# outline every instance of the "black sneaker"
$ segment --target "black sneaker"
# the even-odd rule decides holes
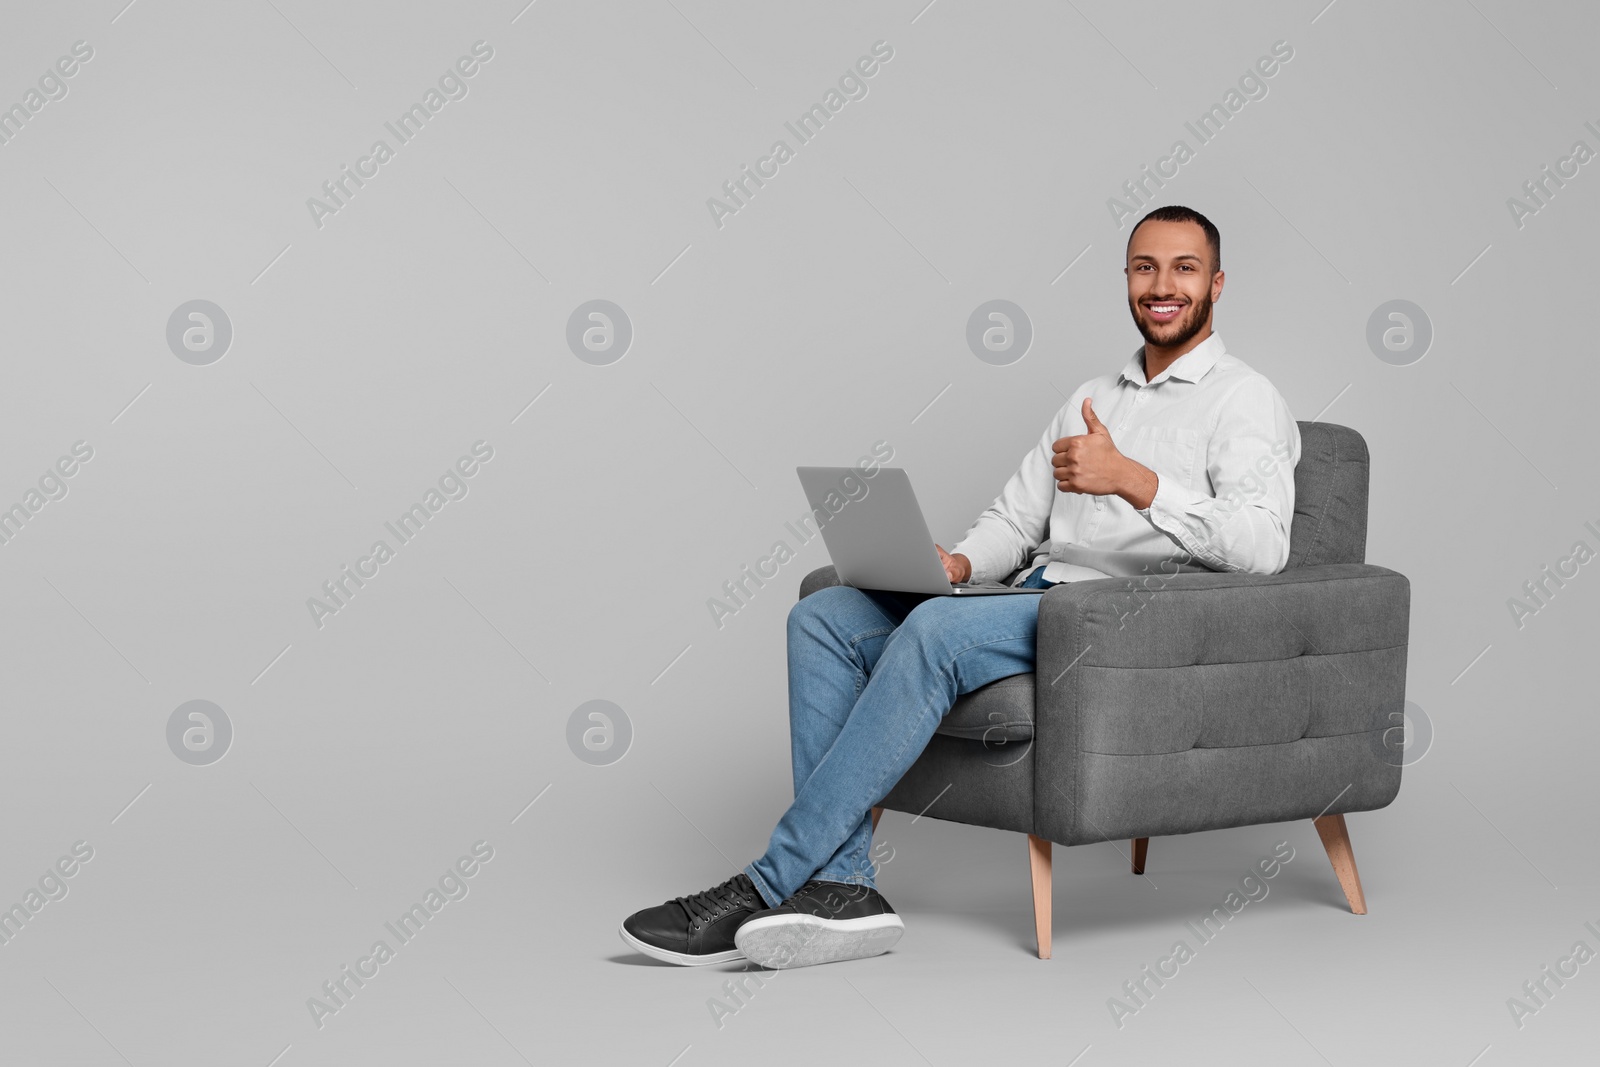
[[[623,922],[619,932],[625,942],[646,955],[671,963],[690,966],[721,963],[741,959],[744,954],[735,946],[734,933],[747,918],[766,906],[747,875],[741,873],[725,882],[707,890],[634,913]]]
[[[776,908],[761,911],[745,920],[734,935],[737,946],[750,961],[769,969],[803,966],[874,956],[891,949],[903,932],[903,921],[877,890],[863,885],[811,880]]]

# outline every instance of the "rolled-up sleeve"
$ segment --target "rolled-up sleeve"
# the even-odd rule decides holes
[[[1139,513],[1198,562],[1214,570],[1277,574],[1287,563],[1295,495],[1294,470],[1302,452],[1299,431],[1285,401],[1267,379],[1258,375],[1245,380],[1219,407],[1217,425],[1210,435],[1206,463],[1212,491],[1209,495],[1158,474],[1158,486],[1151,505]]]
[[[1052,459],[1054,442],[1061,436],[1060,429],[1065,412],[1071,409],[1071,402],[1053,419],[1037,444],[1026,453],[1017,469],[993,503],[983,511],[961,541],[949,550],[953,554],[963,554],[972,562],[972,581],[998,581],[1017,569],[1046,538],[1057,489]],[[1081,392],[1076,398],[1081,405]]]

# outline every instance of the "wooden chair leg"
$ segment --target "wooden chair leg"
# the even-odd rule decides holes
[[[875,834],[884,810],[882,807],[873,807],[871,810],[872,824],[872,828]]]
[[[1052,843],[1048,840],[1029,833],[1028,838],[1038,959],[1051,959],[1052,853]]]
[[[1323,816],[1314,820],[1314,824],[1353,914],[1362,915],[1368,912],[1344,817],[1339,814]]]
[[[1144,875],[1149,839],[1146,837],[1132,839],[1132,874],[1139,875]]]

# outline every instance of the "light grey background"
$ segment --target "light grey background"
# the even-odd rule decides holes
[[[1519,230],[1505,202],[1600,123],[1593,6],[1474,0],[1189,4],[899,2],[754,4],[704,0],[431,4],[106,0],[3,7],[0,104],[15,102],[79,39],[95,54],[0,152],[5,389],[0,390],[0,504],[10,506],[79,439],[95,454],[0,553],[5,728],[0,904],[10,905],[80,839],[95,855],[0,953],[0,1059],[9,1064],[366,1064],[965,1062],[1551,1063],[1592,1055],[1600,964],[1589,964],[1519,1030],[1505,1002],[1598,925],[1593,650],[1600,564],[1587,565],[1519,630],[1506,602],[1600,523],[1592,449],[1598,164],[1586,166]],[[1408,574],[1414,594],[1408,692],[1435,732],[1392,808],[1349,820],[1372,914],[1351,917],[1309,823],[1156,840],[1140,882],[1111,845],[1057,850],[1055,959],[1035,960],[1022,838],[889,813],[882,887],[909,927],[893,954],[868,962],[780,974],[719,1028],[708,1007],[731,970],[647,966],[613,932],[626,912],[715,883],[759,852],[790,791],[782,624],[803,573],[828,561],[815,541],[719,631],[705,604],[805,509],[793,466],[848,463],[887,439],[946,545],[961,535],[1074,385],[1121,366],[1136,344],[1119,269],[1125,237],[1106,205],[1281,39],[1295,55],[1160,194],[1219,223],[1228,282],[1216,323],[1232,351],[1271,377],[1296,413],[1357,427],[1373,450],[1369,560]],[[1119,1030],[1105,1004],[1282,839],[1298,851],[1271,891]],[[495,849],[469,887],[319,1030],[305,1004],[479,839]],[[317,629],[305,604],[480,439],[495,458],[337,614]],[[717,228],[705,203],[881,39],[895,56],[739,213]],[[480,39],[494,58],[320,230],[305,204]],[[1366,346],[1367,316],[1394,298],[1425,308],[1435,339],[1420,363],[1392,367]],[[1024,359],[993,367],[967,349],[967,316],[993,298],[1025,308],[1035,335]],[[624,308],[635,334],[621,361],[594,367],[566,349],[568,315],[596,298]],[[225,309],[234,337],[222,360],[193,367],[166,347],[168,315],[195,298]],[[234,732],[225,758],[196,767],[167,748],[168,717],[197,698],[224,708]],[[591,699],[622,707],[634,733],[624,759],[598,767],[568,749],[568,716]]]

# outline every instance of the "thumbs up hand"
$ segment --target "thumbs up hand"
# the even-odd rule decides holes
[[[1083,403],[1081,411],[1090,435],[1098,434],[1105,437],[1110,444],[1110,432],[1099,419],[1093,410],[1091,398],[1086,397]]]
[[[1155,493],[1156,475],[1141,465],[1129,459],[1118,450],[1109,431],[1094,412],[1091,399],[1085,398],[1082,407],[1082,416],[1088,432],[1082,435],[1064,437],[1053,444],[1053,466],[1058,488],[1062,491],[1098,496],[1109,495],[1121,496],[1138,508],[1148,507]]]

